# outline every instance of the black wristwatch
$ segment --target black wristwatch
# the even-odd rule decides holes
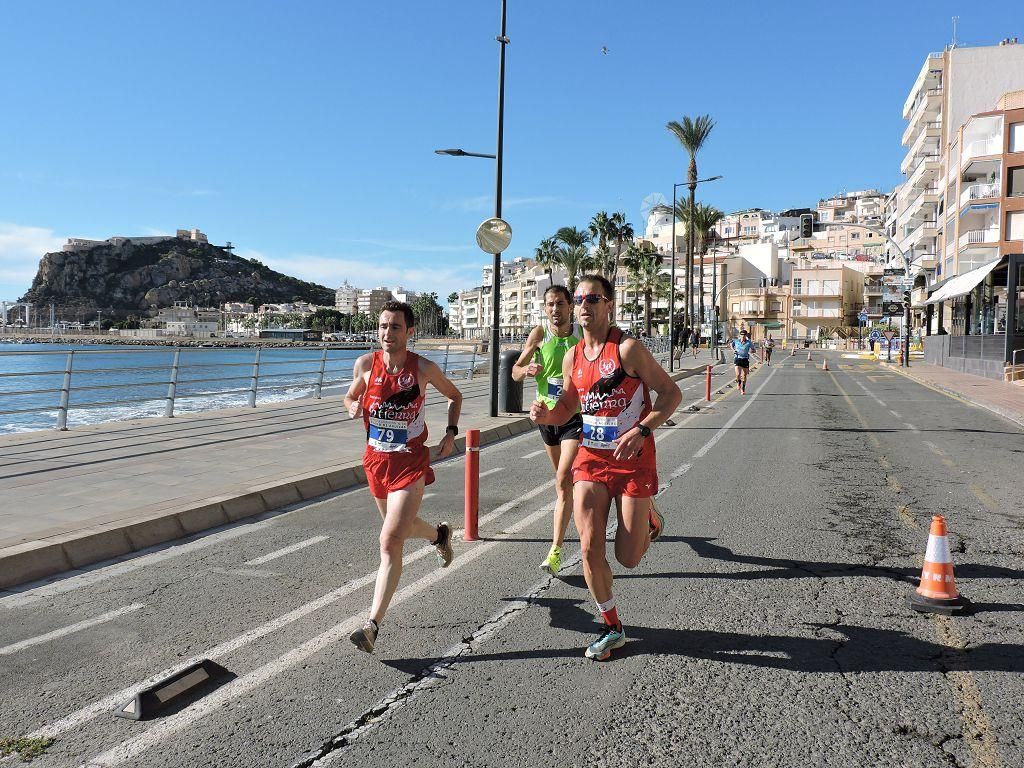
[[[642,437],[646,438],[651,436],[652,430],[647,426],[641,423],[638,423],[638,428]]]
[[[458,436],[459,429],[457,425],[449,425],[446,429],[446,433],[450,433],[454,436]]]

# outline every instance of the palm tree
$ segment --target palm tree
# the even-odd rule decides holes
[[[591,241],[588,233],[575,227],[561,227],[553,238],[560,244],[557,250],[557,262],[564,270],[566,274],[566,286],[572,294],[580,277],[593,267],[593,260],[589,253],[588,246]]]
[[[669,287],[667,278],[661,273],[662,266],[660,254],[648,242],[641,245],[633,245],[628,248],[624,262],[629,272],[628,290],[644,297],[645,319],[645,331],[650,336],[652,321],[652,301],[655,295],[662,296]]]
[[[710,115],[705,114],[693,119],[685,115],[681,123],[672,120],[665,126],[680,142],[689,155],[688,177],[689,197],[689,205],[692,211],[695,205],[696,184],[698,177],[696,155],[706,141],[715,124]],[[687,244],[686,309],[687,323],[692,323],[693,264],[694,250],[693,238],[688,237]]]
[[[596,240],[599,248],[603,248],[607,246],[607,242],[611,231],[611,218],[606,211],[599,211],[593,217],[588,225],[588,230],[591,240]]]
[[[614,276],[616,268],[616,259],[610,248],[606,246],[598,246],[595,250],[592,256],[593,268],[614,283]]]
[[[552,270],[558,263],[557,257],[558,251],[558,244],[555,237],[550,237],[542,240],[535,249],[534,257],[538,265],[545,270],[550,281],[552,277]]]
[[[724,218],[724,213],[716,207],[699,202],[692,210],[688,208],[683,213],[688,233],[693,232],[694,247],[699,250],[700,255],[699,276],[699,322],[704,323],[704,258],[710,244],[716,236],[715,226]]]
[[[624,242],[633,240],[635,234],[633,226],[627,221],[625,213],[621,212],[616,212],[610,217],[611,229],[611,235],[616,241],[616,249],[613,273],[617,272],[618,263],[623,251],[623,246]]]

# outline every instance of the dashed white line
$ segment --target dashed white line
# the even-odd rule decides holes
[[[522,456],[521,459],[530,459],[545,453],[547,449],[539,449],[541,450],[536,450]]]
[[[323,535],[319,535],[296,543],[254,559],[245,562],[244,565],[249,566],[257,566],[278,558],[295,552],[329,539],[329,536]]]
[[[493,468],[479,473],[479,477],[483,477],[504,471],[505,467],[499,467]]]
[[[761,385],[750,395],[748,400],[708,441],[705,445],[694,454],[693,458],[698,459],[704,457],[735,423],[756,399],[760,392],[767,384],[779,369],[777,368],[772,371]]]
[[[900,414],[894,410],[890,409],[890,413],[895,417],[897,418],[901,418]]]
[[[144,604],[136,603],[103,614],[44,634],[2,647],[0,647],[0,655],[9,655],[24,649],[51,641],[109,621],[142,608]]]

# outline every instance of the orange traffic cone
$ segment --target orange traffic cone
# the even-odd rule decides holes
[[[971,602],[959,593],[955,585],[953,567],[948,543],[946,524],[943,516],[935,515],[932,519],[931,527],[919,586],[909,599],[910,607],[916,611],[949,614],[961,614],[971,611]]]
[[[823,361],[822,370],[825,371],[829,371],[828,362],[827,364],[827,359]]]

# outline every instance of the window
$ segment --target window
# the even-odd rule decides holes
[[[1010,125],[1009,152],[1024,152],[1024,122],[1020,123],[1014,123]]]
[[[855,232],[856,233],[851,233],[851,239],[855,240],[859,240],[860,238],[860,234]]]
[[[1024,166],[1008,169],[1009,175],[1008,196],[1024,196]]]
[[[1007,212],[1006,230],[1007,234],[1005,239],[1009,240],[1024,240],[1024,211]]]
[[[794,278],[792,282],[793,289],[793,293],[798,295],[802,293],[802,278]]]

